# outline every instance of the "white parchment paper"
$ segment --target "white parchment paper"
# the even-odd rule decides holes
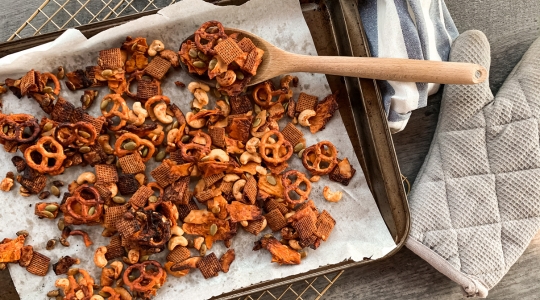
[[[337,221],[330,238],[315,251],[310,250],[306,259],[298,266],[281,266],[270,263],[271,257],[267,251],[252,252],[253,242],[258,238],[241,230],[231,245],[236,251],[236,259],[227,274],[222,273],[217,277],[205,281],[199,271],[195,270],[183,278],[168,276],[166,284],[158,291],[157,299],[204,299],[264,281],[301,273],[323,266],[341,262],[347,259],[360,260],[364,257],[379,258],[391,251],[395,246],[373,199],[339,113],[336,114],[323,131],[314,136],[304,129],[307,145],[311,145],[322,140],[328,140],[335,144],[341,158],[347,157],[358,171],[348,187],[329,181],[327,175],[313,185],[311,196],[320,210],[327,209]],[[0,81],[7,77],[19,78],[31,68],[44,72],[54,71],[61,64],[69,71],[95,64],[99,50],[120,46],[127,35],[146,37],[149,43],[155,39],[162,40],[168,49],[178,50],[181,42],[190,35],[204,22],[210,20],[219,20],[226,26],[249,31],[286,50],[301,54],[316,55],[315,47],[297,0],[253,0],[241,6],[218,7],[200,0],[184,0],[179,3],[163,9],[156,15],[147,16],[101,33],[88,40],[79,31],[71,29],[53,42],[2,58],[0,62]],[[39,220],[34,214],[34,204],[40,201],[35,195],[27,198],[18,195],[19,184],[10,192],[0,194],[0,237],[14,237],[17,230],[26,229],[31,233],[26,243],[33,245],[34,249],[50,257],[55,264],[61,256],[68,255],[81,259],[79,267],[90,270],[99,284],[100,270],[93,265],[93,253],[97,247],[108,244],[108,239],[101,237],[101,226],[79,227],[88,231],[95,244],[86,249],[80,237],[69,237],[71,246],[66,248],[58,244],[52,252],[45,249],[46,242],[60,234],[56,226],[57,220]],[[54,283],[57,278],[51,269],[46,277],[34,276],[16,264],[10,264],[9,268],[16,287],[22,299],[43,299],[46,293],[54,288]],[[184,111],[188,111],[192,98],[188,91],[175,86],[174,81],[190,82],[190,77],[179,69],[170,71],[163,82],[163,92]],[[315,95],[322,99],[331,92],[324,75],[298,73],[300,84],[295,90],[295,97],[302,91]],[[45,115],[34,100],[17,98],[10,93],[4,96],[4,113],[31,113],[40,118]],[[325,202],[321,192],[325,185],[343,192],[343,199],[338,203]],[[0,149],[0,176],[15,169],[10,161],[12,155]],[[54,178],[70,182],[84,170],[77,166]],[[82,91],[71,92],[64,87],[61,95],[79,107]],[[304,170],[298,157],[294,156],[289,163],[292,169]],[[219,241],[212,249],[219,258],[226,249]],[[90,113],[95,116],[100,115],[99,105],[95,104]],[[108,92],[102,87],[98,101]],[[54,196],[45,201],[61,201]],[[151,164],[147,169],[147,174],[156,166]],[[261,235],[269,232],[268,228]]]

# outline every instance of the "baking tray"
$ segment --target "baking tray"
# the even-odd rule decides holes
[[[388,128],[379,90],[374,80],[334,76],[327,76],[331,91],[339,91],[340,112],[371,191],[387,227],[396,244],[396,248],[380,259],[373,260],[368,258],[358,262],[348,261],[323,267],[304,273],[261,283],[221,295],[215,299],[233,299],[256,293],[261,297],[265,294],[277,299],[269,290],[284,286],[289,286],[282,295],[296,282],[304,281],[320,295],[323,295],[314,288],[308,279],[379,261],[393,255],[401,249],[408,234],[410,222],[409,210],[391,135]],[[357,6],[357,0],[301,0],[303,14],[313,37],[318,55],[370,56],[369,50]],[[59,31],[0,44],[0,57],[46,43],[58,37],[64,31]],[[104,30],[146,15],[154,14],[159,10],[152,10],[83,26],[76,27],[88,38]],[[219,5],[239,5],[247,0],[218,0],[213,2]],[[325,287],[323,293],[337,280],[337,276],[331,280],[325,277],[331,283]],[[299,299],[303,293],[293,291]]]

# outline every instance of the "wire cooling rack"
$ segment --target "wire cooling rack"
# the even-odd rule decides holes
[[[9,37],[7,41],[17,40],[74,27],[96,23],[116,18],[158,9],[172,4],[181,0],[45,0],[19,28]],[[264,300],[292,299],[305,300],[310,299],[319,300],[339,278],[344,272],[343,270],[315,277],[255,293],[250,295],[238,298],[244,300]]]

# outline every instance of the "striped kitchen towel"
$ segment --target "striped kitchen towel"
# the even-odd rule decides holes
[[[427,60],[447,60],[452,42],[459,34],[443,0],[359,0],[358,5],[361,18],[367,36],[372,56],[381,57],[404,58]],[[413,83],[389,81],[378,81],[382,95],[390,129],[394,133],[404,129],[408,121],[412,110],[426,106],[428,96],[437,92],[440,84],[426,83]]]

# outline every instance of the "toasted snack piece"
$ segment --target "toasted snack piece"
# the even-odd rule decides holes
[[[230,101],[231,113],[232,115],[243,114],[244,114],[252,110],[253,107],[251,102],[248,96],[246,95],[239,95],[237,96],[232,96],[229,101]]]
[[[208,133],[210,136],[212,140],[212,144],[221,148],[223,148],[226,146],[225,139],[225,128],[217,127],[213,126],[209,128]]]
[[[296,110],[295,108],[296,113],[300,113],[305,110],[311,110],[315,111],[317,107],[318,101],[318,97],[301,92],[299,95],[296,105]]]
[[[159,81],[156,80],[142,79],[138,81],[137,88],[137,92],[136,97],[138,100],[145,101],[155,96],[160,95],[161,90],[160,86]]]
[[[252,116],[243,116],[231,117],[228,118],[232,121],[231,122],[227,129],[230,138],[238,140],[245,144],[249,140],[250,136],[250,131],[252,120]]]
[[[233,39],[229,38],[227,38],[219,43],[213,48],[220,57],[227,65],[234,61],[237,57],[243,54],[242,50],[239,46]]]
[[[248,226],[242,228],[248,232],[254,235],[257,235],[265,229],[268,223],[264,216],[262,219],[251,221],[246,221],[248,222]]]
[[[212,190],[210,189],[206,189],[208,190],[203,190],[203,191],[195,195],[196,198],[199,202],[204,203],[208,201],[209,200],[214,198],[214,194]]]
[[[21,257],[21,250],[24,246],[25,236],[20,234],[16,239],[13,240],[5,238],[0,244],[0,263],[5,263],[14,262],[18,261]]]
[[[350,181],[356,172],[356,171],[352,166],[349,161],[348,158],[344,158],[346,159],[340,160],[336,166],[329,175],[329,179],[333,181],[338,182],[346,186],[350,183]]]
[[[204,257],[197,263],[197,267],[201,272],[204,278],[207,279],[209,278],[218,276],[218,272],[221,271],[221,265],[215,254],[212,251],[212,253]]]
[[[171,262],[178,263],[182,262],[191,257],[191,254],[188,248],[181,246],[177,246],[171,251],[170,251],[166,258],[167,260]]]
[[[104,220],[104,227],[108,229],[115,230],[116,230],[116,224],[122,219],[124,214],[127,210],[127,206],[126,205],[122,205],[120,206],[110,206],[106,208],[105,207]]]
[[[69,256],[63,256],[57,263],[53,264],[53,270],[56,275],[67,274],[70,267],[75,264],[79,263],[79,260],[73,258]]]
[[[103,184],[114,183],[118,182],[119,179],[117,170],[115,166],[113,165],[103,164],[99,164],[95,166],[96,179],[96,184]]]
[[[135,174],[140,173],[145,171],[146,167],[139,153],[135,152],[134,154],[127,155],[120,158],[118,160],[123,172],[127,174]]]
[[[153,170],[151,171],[151,175],[162,188],[165,188],[172,183],[173,183],[174,177],[171,173],[171,169],[170,165],[166,162],[164,161],[157,167]]]
[[[276,262],[281,265],[284,264],[288,264],[292,265],[296,264],[300,264],[301,260],[300,253],[282,244],[274,237],[270,235],[262,238],[259,241],[255,242],[255,246],[253,250],[258,250],[264,248],[268,250],[272,255],[272,262]]]
[[[249,38],[245,37],[243,39],[238,42],[238,45],[241,50],[248,53],[252,51],[252,50],[256,48],[255,44]]]
[[[284,193],[284,188],[280,179],[276,180],[276,184],[274,185],[270,184],[268,181],[267,176],[259,176],[258,185],[260,195],[261,194],[263,194],[264,198],[266,198],[270,196],[278,197],[279,198],[283,197]]]
[[[98,61],[98,65],[103,69],[115,69],[122,68],[124,65],[120,48],[114,48],[110,49],[102,50],[99,53]]]
[[[133,195],[130,199],[129,202],[132,206],[140,207],[144,207],[145,206],[148,199],[154,192],[153,191],[150,187],[146,186],[142,185],[144,186],[140,186],[138,190]]]
[[[27,245],[21,248],[21,256],[19,260],[19,265],[22,267],[27,267],[30,263],[32,259],[34,251],[33,252],[33,248],[31,245]]]
[[[305,216],[293,224],[294,229],[297,231],[299,236],[301,240],[309,239],[310,237],[316,233],[317,229],[315,220],[308,216]]]
[[[58,122],[69,122],[73,113],[75,110],[75,106],[71,103],[67,101],[63,98],[62,97],[58,97],[58,99],[55,103],[54,107],[50,115],[51,115],[51,119]]]
[[[328,238],[334,227],[336,223],[335,219],[325,210],[323,210],[323,212],[319,214],[316,223],[317,230],[314,234],[325,242]]]
[[[307,170],[313,175],[325,175],[330,173],[334,168],[337,164],[337,156],[338,152],[334,145],[328,141],[322,141],[305,149],[302,155],[302,163]]]
[[[179,219],[183,220],[186,216],[187,217],[192,210],[198,210],[199,208],[194,200],[191,195],[190,192],[186,191],[184,195],[186,196],[184,197],[188,199],[187,204],[178,204],[177,207],[178,207]]]
[[[172,266],[170,267],[171,271],[175,272],[197,268],[198,263],[201,261],[202,257],[196,256],[198,257],[191,257],[181,262],[176,263]]]
[[[319,131],[324,129],[325,126],[339,108],[338,104],[336,100],[338,94],[331,94],[326,97],[320,102],[318,103],[316,111],[316,115],[310,118],[310,132],[315,133]]]
[[[178,180],[166,188],[165,187],[163,199],[165,201],[170,201],[177,205],[188,205],[190,197],[189,192],[189,187],[190,177],[183,177]]]
[[[249,73],[254,76],[256,75],[256,72],[262,60],[264,53],[263,49],[258,48],[254,48],[254,49],[250,51],[243,66],[242,65],[242,70],[243,70]]]
[[[158,80],[162,80],[163,77],[171,67],[171,63],[169,61],[158,56],[157,56],[152,59],[152,60],[144,70],[145,73],[157,79]]]
[[[21,92],[22,96],[27,95],[30,93],[34,92],[38,92],[40,91],[39,84],[39,72],[33,70],[33,69],[28,72],[21,78],[20,87]]]
[[[293,147],[297,145],[303,138],[303,134],[293,123],[289,122],[283,129],[281,132],[286,140],[290,142]]]
[[[265,202],[265,209],[268,213],[269,212],[275,209],[278,209],[281,213],[283,215],[287,214],[289,210],[288,209],[284,203],[279,202],[274,199],[271,198],[266,201]]]
[[[230,215],[232,221],[235,222],[254,220],[257,220],[262,218],[261,210],[257,206],[244,204],[238,201],[234,201],[230,203],[232,204],[228,204],[226,208]]]
[[[268,225],[272,230],[274,232],[280,231],[283,228],[287,226],[287,222],[283,215],[280,211],[279,209],[275,209],[266,214],[265,217],[267,219]]]
[[[34,250],[32,258],[29,265],[26,268],[27,271],[35,275],[41,276],[45,276],[47,273],[49,269],[50,262],[50,258]]]
[[[74,81],[70,79],[70,81],[74,86],[76,89],[84,88],[86,87],[82,85],[90,84],[90,87],[94,87],[105,86],[107,85],[107,81],[99,80],[95,77],[97,72],[98,77],[101,77],[99,73],[100,73],[104,70],[101,67],[97,66],[87,66],[84,71],[82,70],[78,70],[74,72],[81,71],[83,71],[82,76],[83,74],[83,78],[81,78],[81,80],[85,80],[85,83],[80,86],[77,85],[77,82],[72,82]],[[68,88],[71,86],[67,84]],[[65,75],[67,76],[69,73]]]
[[[106,259],[108,260],[112,260],[112,259],[124,256],[125,251],[123,246],[122,245],[122,239],[120,235],[116,235],[111,238],[108,246],[106,246],[107,250],[105,254]]]
[[[249,204],[255,204],[258,191],[257,186],[257,180],[253,177],[255,176],[249,176],[243,189],[244,200],[246,197],[249,201]]]
[[[326,200],[330,202],[338,202],[341,200],[342,196],[342,192],[340,191],[334,191],[336,192],[331,191],[329,187],[327,186],[326,185],[323,189],[323,195]]]
[[[221,266],[221,271],[223,271],[225,273],[229,272],[230,266],[235,259],[235,250],[233,249],[229,249],[228,251],[223,254],[219,261]]]

